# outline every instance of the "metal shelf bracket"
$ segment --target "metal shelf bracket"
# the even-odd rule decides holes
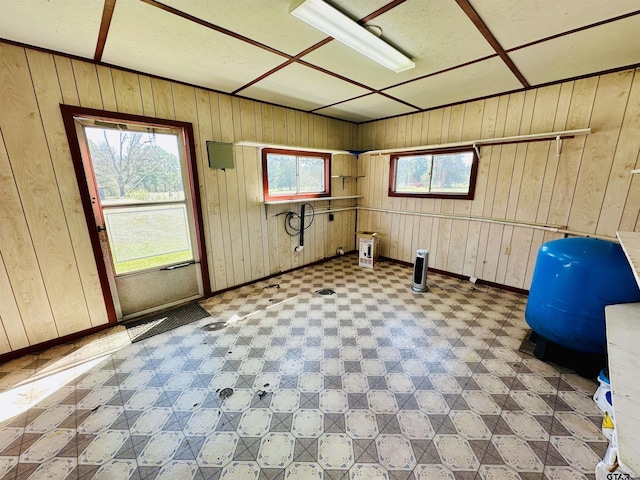
[[[563,141],[561,136],[559,135],[557,136],[556,137],[556,159],[559,159],[561,153]]]

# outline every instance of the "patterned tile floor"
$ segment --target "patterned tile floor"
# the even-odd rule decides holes
[[[120,329],[0,365],[0,477],[10,479],[282,479],[286,480],[381,479],[589,479],[607,446],[599,429],[600,414],[590,397],[596,385],[567,371],[546,364],[517,351],[527,327],[522,317],[527,298],[495,289],[473,289],[470,283],[432,274],[428,294],[410,291],[411,269],[382,261],[373,271],[356,267],[357,258],[349,256],[214,297],[203,304],[214,316],[132,345]],[[214,333],[199,328],[217,319],[233,320],[232,326]],[[335,296],[319,296],[314,290],[333,287]],[[222,401],[219,390],[232,387],[234,394]],[[88,349],[90,362],[82,356]]]

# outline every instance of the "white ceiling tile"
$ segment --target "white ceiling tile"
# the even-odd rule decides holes
[[[240,92],[240,94],[254,99],[305,110],[310,110],[322,106],[334,103],[367,93],[367,90],[313,69],[297,64],[291,64],[248,88]]]
[[[396,73],[380,65],[337,41],[333,41],[303,57],[303,60],[353,79],[368,86],[378,89],[386,87],[470,61],[494,54],[494,51],[459,7],[454,0],[408,0],[371,21],[368,25],[376,25],[382,28],[383,38],[403,51],[416,62],[416,68],[400,73]]]
[[[342,12],[354,19],[358,20],[364,18],[389,3],[388,0],[339,0],[327,2],[330,3]]]
[[[640,31],[640,15],[624,19],[537,44],[508,53],[517,67],[532,85],[544,83],[634,64],[640,63],[640,43],[638,35]]]
[[[27,44],[88,58],[94,58],[102,15],[104,0],[84,0],[80,3],[76,0],[2,0],[0,6],[0,37]]]
[[[189,83],[229,92],[238,88],[285,61],[285,58],[231,37],[214,31],[136,0],[118,0],[113,17],[103,56],[103,61],[145,72]]]
[[[392,116],[416,112],[416,110],[403,104],[378,94],[372,94],[333,106],[321,109],[314,112],[319,114],[354,122],[362,122]]]
[[[165,4],[216,25],[222,27],[291,55],[297,54],[326,38],[325,34],[315,29],[304,22],[289,14],[290,0],[271,0],[267,1],[245,0],[236,0],[232,2],[228,0],[163,0]],[[387,0],[352,0],[335,4],[338,8],[354,18],[362,18],[386,4]]]
[[[613,1],[593,0],[528,0],[524,1],[502,0],[469,0],[473,7],[503,48],[508,49],[560,33],[595,23],[640,9],[640,2],[636,0],[617,0]]]
[[[449,104],[523,88],[520,83],[499,57],[486,60],[430,77],[387,90],[386,93],[425,109]]]
[[[290,0],[270,0],[266,1],[244,0],[165,0],[163,3],[219,26],[227,29],[291,55],[295,55],[324,39],[326,35],[289,14],[289,8]]]

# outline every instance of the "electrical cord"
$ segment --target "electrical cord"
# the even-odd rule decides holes
[[[301,230],[307,230],[312,224],[314,220],[315,216],[315,211],[313,205],[309,203],[304,203],[305,207],[309,207],[311,210],[311,218],[309,224],[305,225],[305,220],[301,218],[300,214],[295,212],[291,211],[286,212],[285,221],[284,223],[285,231],[288,235],[293,237],[299,235]],[[291,224],[292,218],[298,218],[298,225],[297,227]]]

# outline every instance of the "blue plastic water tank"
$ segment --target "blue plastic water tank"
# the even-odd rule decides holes
[[[619,244],[592,238],[567,238],[546,242],[539,250],[525,313],[526,321],[535,333],[561,346],[589,353],[606,354],[605,320],[604,307],[611,304],[640,302],[640,293],[631,268]]]

